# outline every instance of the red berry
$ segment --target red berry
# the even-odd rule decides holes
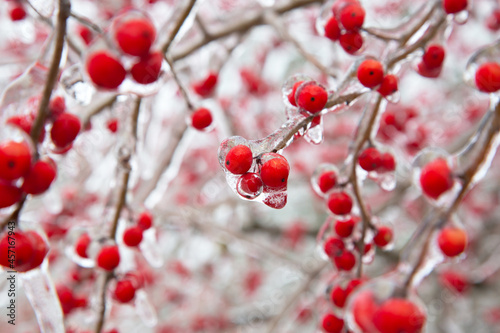
[[[206,78],[198,82],[193,83],[192,87],[195,92],[202,97],[206,97],[210,96],[213,92],[217,83],[218,79],[218,75],[216,73],[210,72]]]
[[[396,76],[391,74],[389,74],[384,77],[380,86],[377,91],[383,96],[386,97],[391,95],[398,91],[398,81]]]
[[[341,255],[334,258],[334,262],[337,269],[341,270],[350,271],[355,266],[356,262],[356,258],[352,252],[348,251],[344,251]]]
[[[425,315],[420,308],[410,301],[405,299],[396,298],[392,298],[385,301],[374,314],[373,319],[373,323],[380,333],[398,333],[402,332],[409,333],[417,333],[422,331],[426,319]]]
[[[393,237],[393,233],[392,229],[386,226],[381,226],[380,228],[379,226],[377,233],[373,239],[374,243],[378,246],[380,247],[384,247],[392,241]]]
[[[126,76],[126,72],[121,62],[106,51],[98,51],[91,54],[87,59],[86,65],[89,76],[93,83],[100,88],[109,89],[116,89],[122,83]]]
[[[92,42],[93,38],[93,34],[91,30],[87,27],[83,25],[79,25],[77,29],[77,32],[78,34],[82,39],[86,45],[88,45]]]
[[[381,166],[381,154],[377,149],[373,147],[369,147],[362,151],[358,157],[358,162],[361,168],[367,171],[373,171],[377,169]]]
[[[483,92],[491,93],[500,90],[500,64],[493,62],[489,62],[481,65],[477,70],[475,76],[475,82],[478,89]]]
[[[341,286],[336,286],[336,287],[332,289],[331,295],[331,300],[333,304],[340,308],[344,308],[347,297],[345,290],[340,287]]]
[[[353,55],[357,52],[362,48],[364,42],[363,38],[359,32],[349,32],[342,34],[340,37],[339,42],[342,48],[349,54]]]
[[[446,13],[450,14],[454,14],[466,9],[468,5],[468,1],[466,0],[443,0],[443,7]]]
[[[336,184],[337,180],[337,176],[335,172],[333,171],[325,171],[320,175],[318,179],[318,183],[320,190],[324,193],[325,193],[332,189]]]
[[[130,247],[134,247],[139,245],[142,240],[143,236],[143,229],[137,226],[138,227],[131,227],[125,230],[123,237],[124,244]]]
[[[73,311],[74,307],[75,309],[74,302],[74,297],[73,293],[71,289],[63,285],[59,285],[56,287],[56,291],[64,314],[68,314]]]
[[[116,284],[114,292],[114,296],[119,302],[123,303],[127,303],[131,301],[135,296],[135,292],[136,290],[132,282],[128,280],[121,280],[116,283]]]
[[[359,30],[362,26],[364,22],[365,16],[365,12],[362,6],[357,3],[346,5],[340,12],[340,21],[342,25],[346,30],[351,31],[355,31]]]
[[[97,264],[102,269],[110,271],[114,269],[119,266],[120,260],[120,256],[118,248],[116,245],[110,245],[108,246],[103,246],[100,250],[96,258]]]
[[[338,256],[342,255],[343,252],[345,248],[345,244],[344,243],[341,239],[333,237],[330,237],[325,241],[324,246],[324,250],[328,257],[332,258],[332,259]]]
[[[347,297],[359,286],[363,284],[364,281],[361,279],[352,279],[348,284],[345,290],[346,296]]]
[[[192,114],[191,119],[191,123],[194,128],[198,130],[202,130],[206,128],[211,125],[212,121],[212,116],[210,111],[206,108],[203,107],[198,109]]]
[[[451,290],[459,293],[463,293],[469,288],[470,284],[466,276],[457,272],[451,271],[446,271],[440,274],[440,283]]]
[[[295,95],[298,88],[304,81],[299,81],[294,83],[292,90],[287,97],[289,102],[294,106],[297,106]]]
[[[107,121],[106,126],[110,132],[115,133],[117,132],[119,123],[117,118],[112,118]]]
[[[50,100],[49,109],[51,116],[56,117],[63,113],[66,109],[65,101],[64,97],[60,96],[56,96]]]
[[[24,268],[28,266],[33,254],[33,247],[29,238],[26,233],[20,230],[16,230],[14,235],[9,236],[6,231],[3,235],[0,241],[0,265],[5,267],[10,268],[13,261],[9,262],[9,237],[11,242],[15,244],[15,254],[13,266],[16,271],[24,271]],[[12,254],[12,248],[11,251]]]
[[[117,42],[120,48],[124,53],[135,56],[143,56],[147,55],[156,37],[156,30],[153,24],[148,19],[142,18],[134,18],[126,21],[118,25],[116,29],[115,36]]]
[[[226,156],[225,161],[225,166],[228,171],[234,174],[243,174],[247,172],[250,168],[253,162],[253,157],[251,149],[245,145],[237,145],[230,150]]]
[[[75,139],[80,131],[81,127],[81,123],[79,118],[73,114],[67,113],[63,113],[55,119],[50,133],[51,139],[55,146],[62,148],[69,146]]]
[[[287,160],[283,157],[279,158],[275,158],[271,159],[264,163],[261,169],[261,178],[264,185],[268,187],[277,189],[286,186],[290,168]]]
[[[78,239],[75,245],[75,251],[80,257],[84,258],[88,258],[87,249],[91,242],[91,238],[88,234],[84,233]]]
[[[20,3],[15,3],[10,9],[9,14],[12,21],[18,21],[23,20],[26,16],[26,12],[22,4]]]
[[[25,175],[29,172],[31,164],[31,154],[29,146],[25,142],[8,141],[0,143],[0,179],[11,181],[19,178]]]
[[[14,126],[20,129],[26,133],[26,134],[30,135],[31,130],[33,121],[32,117],[28,115],[14,115],[7,120],[6,123]],[[43,136],[43,138],[45,133],[43,130],[41,137]]]
[[[336,192],[329,195],[327,203],[328,207],[332,213],[338,215],[342,215],[350,213],[352,208],[353,203],[351,197],[347,193],[343,192]]]
[[[332,333],[341,333],[344,327],[344,320],[337,317],[333,314],[325,314],[322,320],[322,327],[325,332]]]
[[[47,243],[45,241],[39,234],[34,231],[28,230],[30,231],[26,231],[26,234],[30,240],[33,249],[33,253],[29,264],[26,268],[26,271],[36,268],[42,264],[46,255],[48,251]]]
[[[143,228],[141,229],[146,230],[149,229],[152,225],[153,221],[153,217],[152,214],[147,211],[143,211],[139,216],[137,222],[138,227]]]
[[[333,15],[326,23],[324,27],[324,36],[334,41],[338,40],[340,38],[341,32],[338,21],[337,20]]]
[[[378,61],[371,59],[367,59],[360,64],[357,71],[357,76],[360,83],[369,88],[373,88],[381,84],[383,80],[384,76],[384,70],[382,64]]]
[[[133,65],[130,71],[132,76],[135,81],[141,84],[149,84],[154,82],[158,79],[161,69],[163,58],[162,54],[159,52],[155,52],[146,55]]]
[[[420,62],[417,66],[417,72],[422,76],[428,78],[438,78],[442,70],[442,67],[438,67],[433,69],[428,68],[425,64],[424,62]]]
[[[457,228],[453,227],[444,227],[440,232],[437,239],[439,247],[444,254],[449,257],[454,257],[460,255],[465,250],[467,243],[467,236],[466,232],[462,229]]]
[[[301,89],[297,93],[297,97],[296,101],[298,106],[312,113],[320,112],[325,106],[328,99],[328,94],[324,88],[311,82],[307,84],[302,85]]]
[[[447,191],[453,187],[453,178],[452,173],[445,159],[439,158],[425,165],[420,175],[420,184],[425,195],[437,200],[443,193]]]
[[[422,60],[425,65],[428,69],[433,69],[441,67],[443,63],[445,56],[445,52],[444,48],[440,45],[431,45],[429,46],[428,46],[422,58]]]
[[[394,171],[396,167],[396,162],[393,155],[389,153],[382,153],[380,157],[380,170],[378,171]]]
[[[352,233],[354,229],[354,227],[357,221],[356,222],[355,218],[352,217],[346,220],[337,220],[334,227],[336,234],[341,237],[345,238],[351,236]]]
[[[24,232],[20,230],[16,230],[13,235],[9,235],[6,232],[0,241],[0,265],[1,265],[10,269],[12,264],[17,272],[25,272],[36,268],[42,263],[48,251],[47,245],[42,237],[34,231],[28,231]],[[11,257],[12,250],[12,246],[15,246],[15,258]],[[8,260],[8,258],[14,259],[14,262]]]
[[[0,180],[0,209],[8,207],[13,205],[19,201],[21,199],[22,195],[22,191],[17,187],[3,180]]]
[[[29,194],[36,195],[40,194],[48,190],[52,183],[56,177],[57,173],[57,168],[55,162],[49,158],[41,159],[36,162],[28,173],[24,178],[24,181],[21,188],[25,192]]]
[[[378,308],[378,306],[371,291],[367,290],[368,291],[363,291],[357,294],[352,304],[352,313],[355,321],[357,325],[358,325],[362,332],[378,332],[374,326],[373,321],[373,317]]]
[[[243,175],[242,175],[239,180],[239,186],[241,190],[242,193],[238,192],[242,195],[245,196],[252,196],[256,195],[261,191],[263,184],[261,177],[256,173],[248,173]]]
[[[498,31],[500,28],[500,9],[495,9],[487,19],[486,24],[488,28],[489,29],[493,31]]]

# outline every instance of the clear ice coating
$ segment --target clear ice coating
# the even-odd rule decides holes
[[[63,315],[58,296],[51,277],[48,271],[47,261],[45,260],[41,267],[19,275],[22,286],[36,316],[40,329],[42,333],[65,333]]]
[[[158,268],[164,265],[164,260],[162,255],[160,247],[156,239],[156,229],[153,227],[143,232],[143,238],[139,246],[141,252],[148,263],[153,267]]]
[[[94,87],[83,78],[81,66],[80,64],[76,64],[68,68],[63,71],[61,76],[60,83],[67,94],[73,98],[76,102],[82,105],[89,105],[95,92]]]
[[[238,136],[233,136],[223,141],[219,147],[218,156],[219,162],[226,174],[226,181],[233,191],[245,200],[255,200],[263,203],[272,208],[279,209],[285,207],[287,200],[287,190],[286,183],[283,187],[277,188],[273,188],[263,185],[261,179],[259,183],[260,175],[260,168],[269,160],[278,158],[287,161],[282,155],[275,153],[271,153],[265,152],[270,150],[271,145],[263,139],[257,141],[247,140]],[[252,165],[246,174],[242,175],[234,174],[228,171],[225,167],[225,160],[226,156],[231,149],[239,145],[246,145],[252,151],[253,159]],[[253,184],[256,188],[252,191],[252,186],[242,186],[250,177],[257,183]]]
[[[139,316],[145,325],[149,327],[153,327],[157,324],[158,320],[157,314],[154,307],[149,300],[147,295],[145,291],[141,289],[136,291],[134,304],[137,312]]]

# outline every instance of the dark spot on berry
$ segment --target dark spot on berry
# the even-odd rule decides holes
[[[311,97],[310,101],[311,99],[311,101],[315,101],[315,97]]]
[[[355,17],[356,15],[355,11],[354,13],[353,11],[351,14],[351,17]]]
[[[230,165],[230,161],[226,161],[226,165]]]
[[[282,182],[285,182],[285,178],[282,178]]]
[[[374,75],[374,73],[375,72],[371,71],[370,70],[369,75]]]
[[[8,161],[7,166],[8,164],[8,168],[14,168],[15,166],[15,162],[11,160],[12,161]]]

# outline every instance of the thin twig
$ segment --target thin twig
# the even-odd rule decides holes
[[[89,19],[78,14],[72,11],[70,14],[70,17],[72,17],[84,25],[95,31],[96,33],[101,34],[103,33],[103,31],[98,25],[94,23]]]
[[[264,16],[265,22],[273,27],[281,36],[285,41],[292,43],[302,56],[309,62],[316,67],[319,71],[328,75],[333,78],[336,78],[336,74],[324,65],[312,54],[305,49],[288,31],[285,27],[283,23],[276,13],[271,10],[266,11]]]
[[[263,10],[258,13],[253,15],[249,15],[248,18],[243,18],[236,23],[229,24],[225,27],[221,28],[217,31],[210,32],[209,36],[204,36],[204,38],[193,41],[192,43],[182,48],[176,49],[172,54],[172,59],[174,62],[188,56],[205,45],[213,41],[226,37],[235,33],[240,33],[245,32],[254,27],[260,25],[265,24],[264,19],[264,14],[265,10]],[[323,3],[325,0],[295,0],[275,7],[273,10],[276,14],[280,15],[292,10],[309,5]]]
[[[194,6],[196,2],[196,0],[189,0],[188,4],[187,5],[181,13],[174,25],[172,30],[171,31],[169,36],[163,45],[161,49],[162,52],[165,56],[171,44],[177,35],[180,29],[186,20]]]
[[[167,54],[165,54],[164,57],[167,63],[169,64],[172,75],[174,79],[177,84],[180,91],[189,109],[189,110],[193,111],[194,109],[194,105],[190,99],[186,89],[178,76],[176,70],[175,70],[173,61],[171,60]]]
[[[107,108],[112,106],[115,102],[118,96],[119,95],[114,95],[109,98],[105,99],[100,103],[97,105],[86,114],[83,120],[83,124],[82,128],[87,128],[90,122],[92,117],[98,114]]]
[[[323,262],[325,263],[320,264],[316,269],[312,271],[304,282],[292,295],[289,300],[288,299],[285,306],[278,315],[274,317],[270,324],[269,328],[267,332],[270,333],[274,332],[276,330],[279,323],[284,316],[288,311],[293,304],[295,304],[299,297],[310,287],[312,283],[326,266],[328,265],[328,262]]]
[[[473,184],[473,181],[477,173],[481,168],[483,164],[491,153],[492,149],[496,149],[494,145],[495,138],[498,134],[500,130],[500,102],[495,107],[493,120],[492,118],[486,137],[486,142],[482,145],[476,158],[471,161],[463,176],[463,183],[461,189],[455,197],[448,209],[439,211],[436,216],[427,235],[424,245],[417,261],[407,278],[404,287],[404,293],[406,293],[412,284],[413,280],[420,268],[426,257],[432,236],[433,232],[447,223],[451,216],[457,209],[465,195]]]
[[[110,239],[115,240],[119,220],[122,210],[126,204],[126,200],[131,170],[130,164],[129,162],[131,157],[132,151],[130,151],[124,156],[122,156],[119,162],[121,169],[123,169],[122,181],[121,181],[118,195],[118,199],[115,208],[109,236]],[[113,276],[113,272],[106,272],[100,290],[100,299],[98,320],[96,324],[95,333],[101,333],[105,320],[106,302],[106,291],[109,283]],[[131,134],[134,138],[136,137],[139,112],[142,99],[137,97],[134,107],[131,118],[132,127]]]

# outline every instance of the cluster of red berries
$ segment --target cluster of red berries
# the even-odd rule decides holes
[[[394,297],[390,297],[379,302],[371,290],[357,292],[356,298],[352,302],[352,308],[353,320],[362,332],[393,333],[399,332],[414,333],[422,332],[426,319],[426,314],[421,308],[409,299]]]
[[[334,306],[340,309],[344,308],[350,295],[356,289],[364,282],[362,279],[351,279],[353,280],[344,281],[345,287],[343,288],[341,283],[336,284],[335,286],[332,286],[330,294],[330,300]],[[328,313],[323,316],[321,323],[322,328],[325,332],[332,333],[342,333],[345,325],[344,319],[338,316],[333,313]]]
[[[363,25],[365,17],[365,11],[359,1],[355,0],[340,0],[335,2],[331,8],[331,12],[324,25],[324,36],[333,41],[338,41],[343,49],[350,54],[355,54],[362,48],[364,41],[362,36],[359,31]]]
[[[377,90],[382,96],[386,97],[391,95],[398,91],[398,81],[396,76],[392,74],[384,75],[384,69],[382,64],[378,61],[374,59],[365,59],[359,66],[357,70],[357,77],[360,83],[364,86],[371,89],[377,88]]]
[[[62,154],[71,149],[74,141],[78,135],[81,129],[81,122],[79,118],[73,114],[67,112],[66,108],[65,99],[61,96],[54,96],[49,103],[49,113],[46,121],[53,124],[50,131],[50,138],[55,148],[52,152]],[[7,119],[7,124],[8,124],[18,128],[27,134],[30,135],[35,118],[35,113],[28,113],[30,114],[15,115]],[[43,127],[38,141],[42,143],[45,138],[45,130]]]
[[[393,155],[389,152],[381,153],[377,148],[373,147],[369,147],[362,151],[358,157],[358,163],[360,167],[366,171],[370,172],[375,171],[379,173],[390,172],[395,170],[396,166],[396,162]]]
[[[36,268],[41,265],[48,251],[48,246],[44,239],[36,232],[32,230],[22,231],[17,228],[15,229],[9,225],[6,231],[0,240],[0,265],[6,268],[20,272],[25,272]],[[12,255],[13,251],[15,252],[15,256]]]
[[[155,82],[159,77],[163,60],[163,55],[159,52],[154,52],[150,50],[156,38],[156,28],[149,18],[142,16],[138,16],[131,13],[126,13],[114,20],[112,31],[113,39],[122,55],[133,59],[133,64],[129,70],[126,70],[120,58],[116,56],[111,52],[105,49],[98,50],[90,53],[87,58],[86,67],[89,76],[93,83],[99,88],[112,90],[118,88],[124,80],[128,72],[136,82],[140,84],[149,84]]]
[[[87,307],[88,303],[87,299],[83,296],[76,296],[73,291],[73,290],[64,285],[57,285],[56,290],[63,312],[66,315],[77,309]]]
[[[335,188],[338,184],[336,171],[332,170],[329,168],[325,168],[315,177],[313,177],[313,187],[319,195],[325,198],[328,207],[331,212],[336,215],[346,215],[350,213],[353,206],[353,202],[351,196],[347,192],[342,189]]]
[[[417,71],[421,76],[429,78],[437,78],[441,73],[445,57],[445,52],[444,48],[440,45],[436,44],[430,44],[426,49],[423,55],[421,60],[417,66]]]
[[[230,173],[237,176],[236,191],[243,197],[247,199],[254,199],[264,192],[268,194],[286,190],[290,167],[287,160],[281,155],[274,153],[268,153],[260,155],[254,159],[252,151],[246,144],[240,144],[233,147],[229,150],[224,158],[224,168]],[[264,200],[264,203],[274,208],[282,208],[284,203],[277,204],[274,202]]]
[[[494,93],[500,90],[500,64],[496,62],[487,62],[480,65],[477,70],[475,76],[475,82],[478,89],[483,92],[490,93]]]
[[[40,159],[33,163],[31,151],[27,143],[10,140],[0,143],[0,208],[8,207],[18,202],[24,193],[35,195],[41,194],[48,189],[56,177],[57,169],[53,160],[47,157]],[[21,182],[20,178],[23,178]]]
[[[137,220],[137,225],[127,228],[124,232],[123,236],[123,240],[124,244],[130,247],[134,247],[138,246],[141,242],[143,238],[143,232],[151,227],[153,222],[153,216],[147,211],[143,211],[139,216]]]
[[[354,249],[360,252],[359,237],[359,232],[354,232],[357,225],[360,220],[359,216],[350,216],[349,218],[343,219],[339,219],[334,223],[333,228],[336,235],[328,237],[324,244],[324,250],[328,257],[332,260],[336,267],[340,270],[350,271],[354,266],[356,262],[356,257],[350,249]],[[364,245],[363,254],[366,255],[372,248],[373,244],[385,250],[392,242],[393,238],[393,232],[391,228],[387,226],[378,226],[373,239],[373,243],[369,242]]]

